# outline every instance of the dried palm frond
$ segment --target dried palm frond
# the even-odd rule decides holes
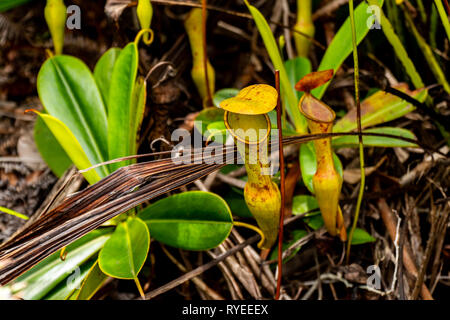
[[[0,247],[0,286],[8,283],[54,252],[78,239],[87,233],[99,227],[105,222],[120,214],[154,198],[193,182],[225,166],[230,159],[235,161],[240,159],[235,145],[219,147],[215,146],[209,146],[199,149],[193,149],[190,155],[190,163],[181,163],[171,158],[139,163],[123,167],[91,186],[67,198],[63,203],[24,227],[21,231],[10,239]],[[357,133],[334,133],[330,134],[319,134],[303,136],[293,136],[282,139],[284,145],[302,143],[330,136],[357,135]],[[381,136],[389,137],[416,143],[426,150],[432,150],[418,141],[385,134],[364,133],[364,135]],[[271,142],[271,150],[278,150],[278,142]]]

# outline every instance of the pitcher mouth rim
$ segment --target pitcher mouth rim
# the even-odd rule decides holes
[[[333,109],[326,104],[312,96],[312,95],[310,96],[314,99],[328,110],[332,115],[332,119],[328,121],[323,120],[312,116],[308,113],[304,111],[302,107],[302,103],[306,95],[310,95],[309,93],[305,93],[301,98],[298,105],[300,113],[306,118],[310,120],[318,123],[331,124],[333,123],[336,117],[336,115]]]
[[[267,124],[267,130],[266,134],[262,138],[257,141],[247,141],[243,139],[234,133],[235,128],[234,130],[229,124],[228,120],[228,116],[229,114],[233,114],[235,113],[225,110],[224,115],[224,122],[227,129],[234,138],[243,143],[247,145],[257,145],[265,141],[266,141],[270,134],[271,130],[271,124],[270,119],[267,114],[263,114],[255,115],[253,116],[264,116]]]

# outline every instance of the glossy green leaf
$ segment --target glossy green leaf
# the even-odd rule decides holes
[[[131,217],[119,224],[112,235],[105,244],[100,252],[98,261],[99,267],[103,273],[114,278],[125,279],[136,279],[146,259],[149,250],[150,240],[149,230],[146,225],[141,219],[135,217]]]
[[[224,100],[236,96],[239,92],[241,90],[234,88],[224,88],[215,92],[213,96],[213,101],[214,105],[218,108],[220,108],[219,104]]]
[[[352,245],[364,244],[367,243],[374,242],[377,240],[364,230],[359,228],[356,228],[354,231],[352,241]]]
[[[413,143],[398,139],[388,137],[376,136],[363,136],[363,143],[365,147],[371,146],[372,147],[417,147],[417,145]],[[406,129],[401,128],[389,127],[378,127],[364,130],[363,132],[372,133],[388,134],[410,139],[416,139],[415,135],[410,131]],[[341,136],[333,139],[332,144],[334,148],[351,147],[358,147],[359,143],[358,136]]]
[[[64,173],[70,166],[73,163],[64,150],[60,145],[58,141],[42,119],[39,116],[36,120],[34,128],[34,140],[41,156],[44,160],[48,166],[57,177],[61,177]]]
[[[71,296],[71,294],[75,292],[80,286],[83,281],[87,275],[90,269],[97,259],[91,259],[79,266],[79,269],[77,269],[64,279],[42,299],[46,300],[64,300]]]
[[[295,90],[295,85],[299,80],[312,71],[311,63],[308,58],[302,57],[297,57],[284,62],[285,67],[291,86],[294,91],[296,95],[298,100],[300,99],[303,93]]]
[[[108,102],[108,144],[109,158],[114,159],[131,155],[133,153],[132,149],[133,145],[131,138],[132,133],[135,140],[134,127],[131,127],[132,123],[132,117],[137,116],[131,112],[135,109],[134,105],[135,85],[138,63],[138,53],[136,44],[133,41],[123,48],[117,59],[112,72],[111,79]],[[125,161],[118,163],[114,163],[109,166],[111,171],[114,171],[121,166],[130,164],[130,161]]]
[[[315,214],[311,216],[309,216],[303,219],[308,226],[314,230],[317,230],[324,226],[324,222],[321,214]]]
[[[216,194],[202,191],[191,191],[171,196],[167,198],[160,200],[146,208],[139,213],[139,217],[147,224],[153,238],[168,245],[188,250],[205,250],[213,248],[217,246],[227,238],[233,226],[233,221],[230,210],[226,202]]]
[[[352,34],[351,30],[350,19],[347,18],[334,37],[327,49],[323,57],[319,66],[318,71],[333,69],[335,73],[352,51]],[[354,12],[357,44],[361,42],[370,30],[367,24],[367,22],[372,20],[373,11],[368,8],[368,3],[363,2],[357,6]],[[330,82],[327,83],[313,90],[312,93],[316,98],[320,99],[325,92]],[[376,0],[380,8],[385,0]]]
[[[314,191],[312,179],[315,174],[317,170],[317,160],[314,146],[313,142],[310,142],[301,144],[300,150],[300,154],[299,158],[301,170],[302,178],[305,185],[312,194]],[[335,167],[337,171],[342,178],[343,175],[343,169],[342,164],[336,154],[333,151],[333,158]]]
[[[82,170],[91,167],[92,165],[77,139],[63,122],[52,116],[45,114],[39,113],[39,117],[42,119],[53,134],[58,142],[62,147],[65,151],[65,152],[78,169]],[[93,184],[101,179],[100,175],[98,173],[100,168],[83,173],[83,175],[90,184]]]
[[[307,212],[310,212],[319,208],[318,203],[315,197],[308,195],[298,195],[293,197],[292,208],[292,214],[295,215],[303,214]]]
[[[108,278],[108,276],[103,273],[100,268],[98,264],[98,259],[92,266],[83,281],[80,288],[76,294],[74,298],[77,300],[87,300],[91,299],[93,295],[97,292]]]
[[[294,123],[296,128],[299,133],[307,133],[307,126],[305,118],[300,113],[297,106],[297,96],[290,82],[275,39],[269,26],[266,20],[257,8],[249,4],[247,0],[244,1],[253,17],[256,25],[263,40],[264,44],[274,66],[280,73],[280,81],[282,96],[286,97],[284,105],[288,114]]]
[[[129,129],[130,139],[130,154],[137,154],[138,142],[139,137],[139,133],[144,115],[146,99],[146,95],[147,91],[146,82],[143,77],[139,77],[136,81],[134,89],[133,100],[131,104],[130,131]]]
[[[91,163],[96,164],[108,160],[107,143],[107,121],[105,107],[93,76],[87,66],[80,60],[72,56],[58,55],[48,59],[41,68],[38,75],[37,83],[37,87],[40,99],[49,115],[53,116],[63,122],[73,134],[81,146]],[[99,171],[103,177],[109,173],[104,165]]]
[[[203,135],[207,134],[207,129],[209,125],[215,122],[224,122],[224,110],[219,108],[206,108],[201,111],[196,117],[194,123],[195,128]]]
[[[382,91],[378,91],[367,98],[361,103],[361,124],[363,128],[391,121],[403,116],[411,111],[415,110],[415,106],[404,100],[394,95]],[[357,126],[356,121],[356,109],[349,112],[336,123],[333,128],[333,132],[346,132],[355,130]],[[409,95],[420,102],[423,102],[427,96],[427,91],[422,89],[421,90],[409,91],[406,84],[401,84],[395,87],[396,89]]]
[[[295,230],[291,232],[292,238],[293,239],[288,242],[283,242],[282,247],[283,251],[288,249],[291,246],[297,241],[306,236],[309,233],[305,230]],[[283,263],[285,263],[291,259],[300,251],[301,247],[302,246],[300,246],[293,251],[291,255],[283,259]],[[270,258],[270,260],[277,260],[278,258],[278,246],[275,246],[275,247],[271,253]]]
[[[55,287],[59,283],[73,273],[76,268],[96,254],[108,239],[110,236],[110,229],[96,230],[66,247],[67,256],[63,262],[59,257],[60,251],[57,252],[50,256],[21,276],[13,283],[12,288],[25,288],[19,292],[24,299],[41,299]]]
[[[243,195],[244,194],[239,194],[231,190],[229,190],[223,197],[223,198],[227,203],[233,215],[236,215],[240,217],[249,218],[253,218],[253,216],[245,202]]]
[[[121,51],[121,48],[111,48],[105,52],[98,61],[94,69],[94,77],[103,99],[105,106],[108,107],[108,100],[112,74],[115,63]]]

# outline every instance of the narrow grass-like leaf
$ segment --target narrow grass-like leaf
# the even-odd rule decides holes
[[[402,64],[407,74],[411,80],[413,84],[416,89],[423,88],[424,84],[421,78],[407,52],[399,38],[395,32],[393,27],[381,8],[380,9],[380,22],[382,30],[391,46],[392,46],[397,57]],[[373,5],[377,4],[377,0],[368,0],[369,4]]]
[[[445,10],[443,5],[442,0],[434,0],[434,2],[436,6],[438,12],[443,25],[448,39],[450,42],[450,24],[448,16]]]
[[[74,299],[79,300],[88,300],[92,298],[92,297],[108,278],[108,276],[103,273],[99,267],[97,260],[90,269],[88,273],[82,282],[81,287],[75,295]]]
[[[45,300],[65,300],[73,294],[81,284],[84,280],[88,273],[90,269],[97,259],[90,259],[90,260],[82,264],[63,280],[42,299]]]
[[[375,136],[363,136],[363,140],[364,146],[379,147],[418,147],[416,144],[402,140],[389,137]],[[371,128],[363,131],[363,132],[374,133],[381,133],[394,135],[405,138],[412,139],[416,139],[415,135],[410,131],[406,129],[402,128],[388,127],[378,127],[376,128]],[[352,147],[358,147],[358,136],[341,136],[333,139],[332,142],[332,146],[335,148]]]
[[[394,95],[382,91],[378,91],[364,100],[361,104],[361,124],[363,128],[391,121],[403,116],[411,111],[415,110],[415,106],[404,100]],[[333,132],[346,132],[354,130],[357,128],[356,117],[356,110],[352,110],[339,120],[333,127]],[[395,88],[409,95],[420,102],[423,102],[427,96],[427,91],[423,89],[421,90],[409,91],[405,84],[401,84]]]
[[[296,94],[290,82],[282,59],[275,39],[266,20],[257,8],[249,4],[247,0],[244,1],[253,17],[262,38],[267,51],[275,68],[280,71],[280,78],[282,95],[287,97],[284,104],[287,112],[299,133],[307,133],[307,126],[306,121],[299,111],[298,111]]]
[[[40,268],[22,281],[16,287],[24,286],[24,289],[19,294],[25,299],[39,299],[44,297],[47,293],[76,269],[81,264],[86,261],[100,250],[109,237],[109,234],[105,234],[97,237],[78,246],[75,243],[66,249],[67,255],[64,261],[60,261],[58,252],[50,261],[52,261]]]
[[[426,42],[422,36],[417,29],[414,22],[407,11],[405,10],[404,14],[408,25],[414,36],[431,70],[439,84],[441,84],[446,92],[450,95],[450,85],[447,80],[445,75],[430,46]]]
[[[352,36],[350,20],[351,19],[347,18],[334,37],[327,49],[319,66],[318,71],[333,69],[335,74],[344,61],[350,54],[352,51]],[[355,21],[357,45],[361,42],[370,30],[367,25],[367,21],[370,21],[373,14],[369,8],[368,3],[362,2],[355,10]],[[325,92],[330,82],[329,82],[313,90],[312,93],[316,98],[320,99]],[[376,0],[377,5],[381,7],[384,1],[385,0]]]

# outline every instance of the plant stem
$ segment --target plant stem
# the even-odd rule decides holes
[[[137,275],[134,279],[135,282],[141,297],[144,301],[145,298],[145,295],[140,283],[137,277]]]
[[[283,238],[284,218],[285,204],[285,170],[283,150],[282,137],[281,111],[280,92],[280,87],[279,70],[276,70],[275,75],[276,89],[278,93],[278,97],[276,110],[277,112],[277,126],[278,130],[279,150],[280,172],[280,193],[281,197],[280,216],[279,228],[278,245],[278,274],[276,292],[275,299],[278,300],[280,296],[282,275],[282,254],[283,250],[282,246]]]
[[[203,56],[203,65],[205,76],[205,80],[207,95],[206,106],[212,106],[212,96],[208,75],[208,69],[207,62],[208,64],[207,53],[206,28],[206,0],[202,0],[202,34]]]
[[[30,218],[20,213],[10,209],[6,208],[2,206],[0,206],[0,212],[4,212],[5,213],[22,219],[27,220]]]
[[[315,30],[311,15],[312,15],[312,5],[311,0],[297,0],[297,21],[294,30],[299,31],[294,33],[294,38],[296,46],[298,56],[303,57],[308,57],[309,48],[312,41],[303,35],[305,34],[312,38],[314,36]]]
[[[242,227],[252,230],[259,234],[261,237],[260,243],[261,241],[262,243],[265,239],[264,232],[263,234],[262,230],[257,227],[253,225],[238,221],[233,221],[233,225],[235,226]]]
[[[361,131],[361,110],[359,94],[359,68],[357,46],[356,33],[354,17],[354,11],[353,0],[349,0],[349,11],[351,24],[354,66],[355,99],[357,108],[357,123],[358,127],[357,129],[359,140],[359,156],[360,160],[361,182],[357,202],[355,211],[355,215],[352,227],[349,234],[348,239],[346,255],[347,264],[348,264],[350,253],[352,239],[356,226],[358,219],[364,192],[365,184],[364,157],[364,149]]]

